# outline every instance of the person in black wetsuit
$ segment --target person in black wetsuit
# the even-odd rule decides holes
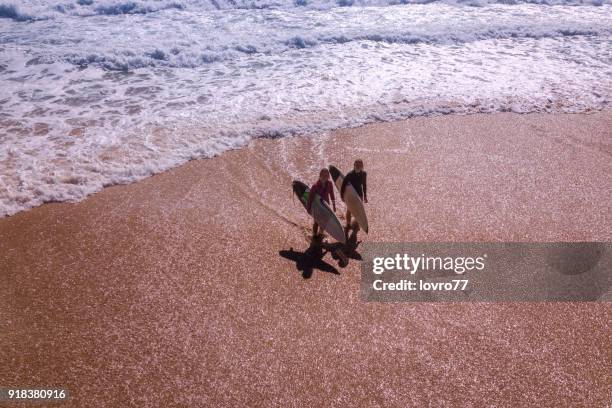
[[[352,185],[364,203],[368,203],[367,194],[367,174],[364,170],[364,165],[362,159],[357,159],[354,163],[354,169],[346,175],[341,186],[340,197],[343,197],[345,189],[348,183]],[[345,234],[350,229],[352,214],[347,208],[346,217],[346,221]]]

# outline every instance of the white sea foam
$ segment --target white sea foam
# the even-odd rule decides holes
[[[607,107],[612,97],[612,6],[609,1],[450,1],[338,0],[286,1],[195,0],[123,1],[104,0],[0,2],[0,217],[49,201],[77,200],[110,184],[131,182],[195,158],[209,157],[243,145],[253,138],[315,133],[345,126],[431,114],[512,111],[517,112],[583,112]]]
[[[587,5],[596,6],[611,4],[611,0],[432,0],[86,0],[64,1],[34,0],[23,0],[21,1],[5,1],[0,4],[0,18],[9,18],[18,21],[27,21],[54,18],[59,14],[85,17],[99,15],[148,14],[170,9],[183,10],[187,12],[200,11],[233,10],[287,10],[291,9],[310,10],[328,10],[340,7],[356,8],[371,7],[384,7],[398,5],[413,5],[439,3],[459,6],[480,7],[495,4],[517,5],[528,4],[547,6],[559,5],[564,6],[583,6]]]

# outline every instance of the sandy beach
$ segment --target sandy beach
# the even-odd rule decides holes
[[[66,387],[72,395],[65,407],[342,406],[479,406],[604,407],[612,393],[609,376],[612,363],[610,303],[437,303],[367,303],[360,299],[360,267],[358,261],[340,269],[329,256],[324,260],[337,267],[338,274],[316,270],[306,280],[293,262],[278,255],[283,250],[304,251],[308,246],[310,219],[290,191],[293,178],[313,183],[320,168],[333,163],[347,172],[355,158],[363,158],[368,174],[370,233],[358,237],[371,242],[414,241],[612,241],[612,112],[603,111],[591,114],[512,114],[424,117],[341,130],[319,136],[256,140],[243,149],[229,151],[211,159],[197,160],[133,184],[110,187],[78,203],[50,203],[0,220],[0,386]]]

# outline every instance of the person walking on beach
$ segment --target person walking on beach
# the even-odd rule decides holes
[[[343,197],[346,186],[350,183],[354,188],[364,203],[368,203],[367,194],[367,174],[364,170],[364,163],[360,158],[354,161],[354,169],[346,175],[343,181],[340,192],[340,197]],[[346,215],[346,221],[345,234],[347,234],[351,226],[352,213],[347,208]]]
[[[334,191],[332,182],[330,180],[330,174],[328,168],[323,168],[320,172],[318,180],[314,183],[310,189],[310,193],[308,199],[307,206],[307,210],[310,215],[311,209],[313,199],[315,194],[318,194],[321,198],[323,200],[329,204],[331,197],[331,202],[333,206],[333,211],[336,212],[336,207]],[[316,220],[313,225],[313,240],[318,234],[318,225]]]

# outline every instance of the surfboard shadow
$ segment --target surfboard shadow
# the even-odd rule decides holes
[[[342,245],[342,249],[345,254],[349,258],[360,261],[363,260],[362,256],[357,250],[358,246],[362,241],[357,241],[357,234],[359,230],[358,228],[353,228],[347,240],[346,244]]]
[[[337,261],[339,266],[343,268],[348,265],[348,259],[363,260],[362,256],[356,250],[361,241],[357,241],[357,230],[353,230],[348,239],[346,244],[338,243],[328,243],[320,238],[311,243],[308,249],[303,252],[296,251],[292,248],[279,251],[279,255],[284,258],[294,261],[296,264],[296,269],[302,272],[303,279],[309,279],[315,269],[339,275],[340,274],[336,268],[327,262],[323,261],[323,257],[328,253],[331,253],[333,259]]]
[[[310,244],[310,246],[303,252],[295,251],[292,247],[288,250],[282,250],[278,252],[280,256],[293,261],[296,263],[296,268],[298,271],[302,271],[302,277],[305,279],[309,279],[315,269],[334,274],[339,274],[338,270],[332,265],[324,261],[323,258],[329,250],[323,246],[324,241],[322,236],[317,236]]]
[[[292,248],[288,250],[283,250],[279,251],[279,255],[284,258],[294,261],[297,270],[302,272],[302,277],[305,279],[310,279],[315,268],[322,271],[339,275],[338,270],[332,265],[326,262],[322,259],[328,251],[323,251],[321,247],[311,245],[306,251],[302,252],[296,251]]]

